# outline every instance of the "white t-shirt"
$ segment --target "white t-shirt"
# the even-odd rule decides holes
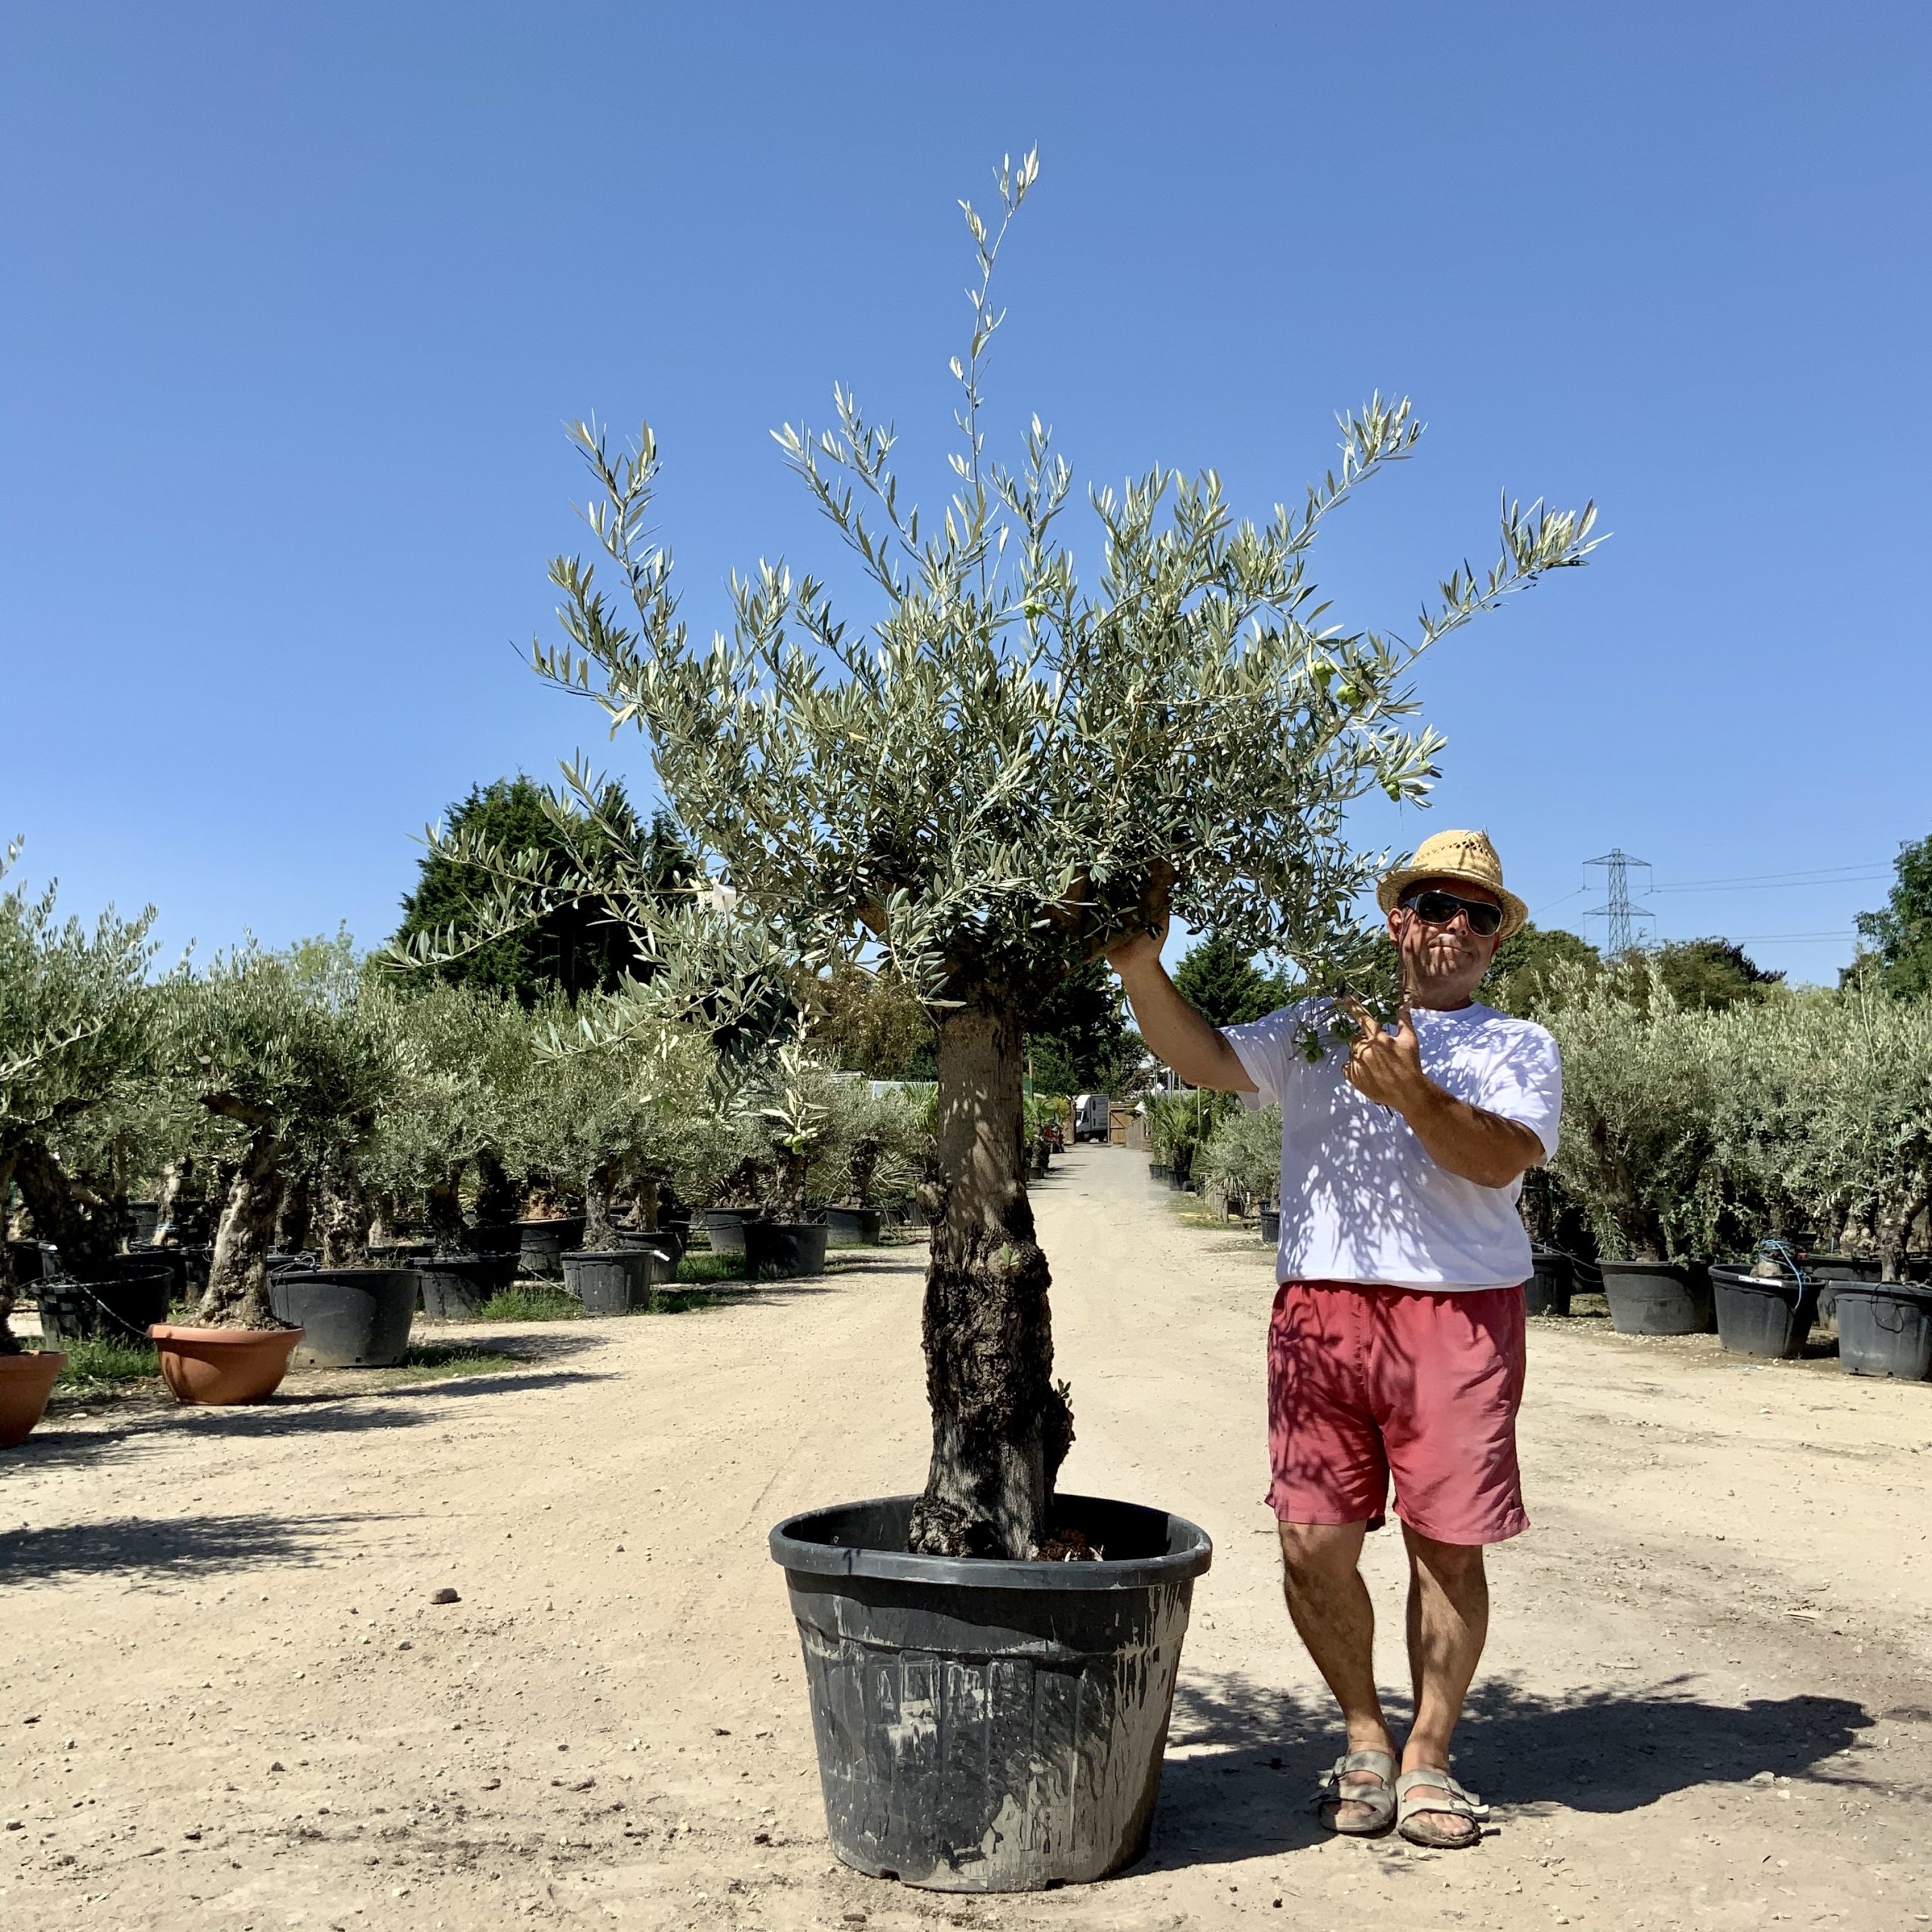
[[[1311,1063],[1303,1049],[1316,1003],[1303,1001],[1224,1032],[1264,1101],[1279,1103],[1284,1112],[1278,1278],[1373,1283],[1441,1291],[1520,1284],[1531,1274],[1531,1244],[1515,1208],[1522,1183],[1488,1189],[1437,1166],[1401,1115],[1368,1100],[1346,1080],[1346,1044],[1321,1032],[1324,1055]],[[1550,1033],[1536,1024],[1475,1004],[1451,1011],[1413,1011],[1424,1072],[1457,1098],[1534,1129],[1549,1155],[1556,1151],[1561,1094],[1559,1051]]]

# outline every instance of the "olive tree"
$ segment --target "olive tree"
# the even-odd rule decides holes
[[[912,507],[891,466],[894,435],[838,389],[832,428],[778,432],[783,459],[854,557],[873,602],[865,622],[841,615],[820,579],[769,561],[733,581],[728,629],[696,638],[682,618],[670,554],[654,539],[660,457],[648,424],[627,453],[587,423],[574,432],[593,481],[585,515],[599,556],[553,563],[565,641],[536,651],[538,671],[644,734],[661,792],[710,878],[729,884],[741,930],[768,944],[772,964],[881,956],[935,1024],[938,1171],[923,1330],[934,1442],[910,1541],[927,1552],[1028,1556],[1039,1547],[1073,1422],[1054,1370],[1046,1259],[1036,1241],[1020,1129],[1026,1030],[1056,990],[1121,937],[1177,912],[1192,926],[1312,968],[1364,954],[1352,909],[1380,861],[1345,841],[1344,813],[1365,794],[1420,800],[1441,740],[1415,728],[1406,675],[1418,652],[1547,571],[1583,560],[1594,514],[1506,505],[1498,562],[1444,580],[1407,638],[1332,622],[1309,569],[1319,525],[1374,473],[1413,454],[1422,430],[1407,402],[1375,398],[1343,423],[1340,462],[1300,502],[1256,521],[1236,517],[1213,472],[1189,478],[1161,467],[1091,495],[1095,551],[1082,566],[1061,533],[1074,477],[1035,417],[1017,469],[994,459],[984,424],[983,374],[1002,315],[991,294],[995,266],[1038,168],[1032,155],[999,169],[996,218],[964,209],[976,255],[970,343],[952,365],[961,398],[951,500],[933,518]],[[605,884],[602,894],[651,952],[675,960],[699,921]],[[505,907],[553,903],[557,890],[497,856]],[[701,996],[701,973],[689,962],[653,983]]]
[[[0,1225],[11,1186],[18,1185],[40,1235],[60,1245],[63,1266],[84,1278],[112,1251],[119,1232],[104,1203],[75,1175],[62,1143],[147,1070],[153,1036],[154,1001],[145,980],[154,950],[147,939],[152,909],[130,921],[106,911],[89,931],[76,920],[58,921],[54,888],[32,899],[17,885],[0,894]],[[7,1324],[15,1292],[5,1251],[0,1249],[0,1355],[20,1352]],[[10,846],[0,863],[0,874],[11,867],[19,848]]]

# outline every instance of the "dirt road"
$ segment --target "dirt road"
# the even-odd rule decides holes
[[[1211,1530],[1217,1556],[1197,1592],[1153,1856],[1106,1886],[989,1900],[918,1894],[835,1867],[826,1850],[797,1646],[764,1532],[792,1509],[917,1485],[924,1456],[915,1250],[872,1254],[844,1272],[696,1315],[488,1332],[543,1358],[517,1371],[350,1399],[293,1395],[269,1408],[60,1420],[0,1461],[0,1924],[9,1927],[485,1928],[525,1922],[589,1926],[1161,1927],[1204,1925],[1628,1927],[1931,1925],[1932,1387],[1861,1382],[1794,1364],[1749,1369],[1701,1346],[1620,1342],[1595,1324],[1534,1324],[1524,1453],[1534,1530],[1494,1556],[1495,1630],[1457,1767],[1496,1806],[1499,1830],[1473,1854],[1324,1838],[1306,1801],[1337,1742],[1324,1697],[1280,1608],[1262,1447],[1260,1344],[1272,1278],[1253,1241],[1180,1226],[1138,1155],[1100,1149],[1064,1161],[1037,1197],[1079,1431],[1065,1483],[1174,1508]],[[1400,1681],[1398,1544],[1371,1539],[1386,1681]]]

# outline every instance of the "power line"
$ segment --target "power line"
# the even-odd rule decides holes
[[[1679,892],[1709,890],[1758,890],[1860,884],[1881,881],[1890,876],[1890,868],[1845,868],[1831,873],[1746,875],[1736,878],[1669,882],[1651,886],[1648,890],[1657,892]]]

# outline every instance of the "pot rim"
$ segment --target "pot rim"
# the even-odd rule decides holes
[[[37,1370],[43,1364],[49,1364],[51,1374],[57,1375],[69,1359],[64,1350],[22,1348],[17,1354],[0,1355],[0,1372],[12,1372],[24,1366],[30,1366]]]
[[[288,1341],[291,1347],[304,1338],[306,1331],[302,1327],[266,1329],[235,1327],[211,1327],[165,1323],[151,1324],[146,1331],[148,1337],[158,1343],[177,1343],[202,1346]]]
[[[977,1590],[1081,1592],[1139,1589],[1185,1581],[1205,1573],[1211,1564],[1214,1544],[1204,1530],[1171,1512],[1158,1511],[1183,1536],[1186,1547],[1161,1555],[1123,1560],[1075,1562],[943,1558],[835,1544],[805,1533],[814,1522],[854,1510],[902,1506],[909,1512],[917,1497],[902,1494],[831,1506],[795,1514],[777,1524],[768,1534],[772,1559],[791,1574],[887,1580]],[[1108,1504],[1115,1500],[1062,1492],[1056,1500],[1063,1505]]]

